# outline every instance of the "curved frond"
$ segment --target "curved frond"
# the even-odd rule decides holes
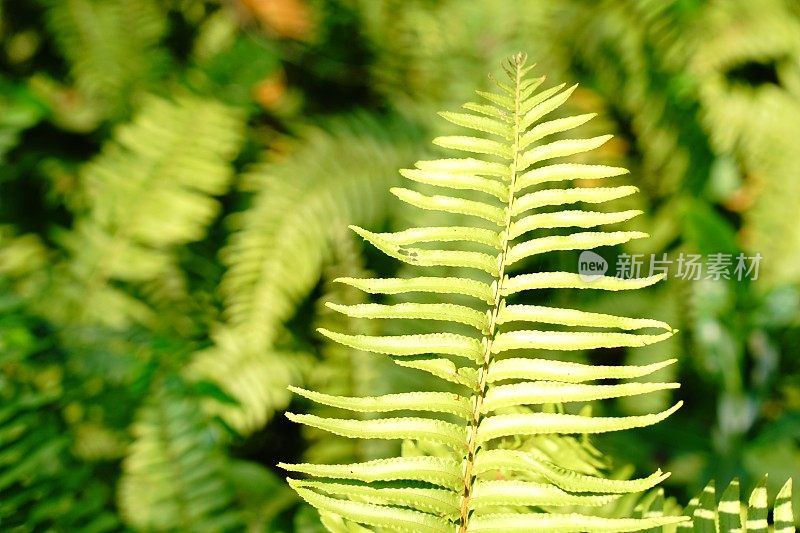
[[[233,173],[230,163],[238,151],[243,137],[244,117],[241,111],[208,99],[186,96],[164,99],[151,96],[144,101],[142,109],[131,122],[120,127],[100,154],[81,169],[80,178],[88,210],[77,217],[73,231],[62,236],[61,240],[70,255],[56,284],[56,291],[70,291],[62,296],[70,304],[59,310],[71,320],[93,320],[104,325],[121,326],[135,322],[153,324],[158,320],[150,307],[117,287],[117,282],[139,285],[156,281],[173,274],[175,247],[202,239],[221,208],[215,197],[227,192]]]
[[[692,518],[692,522],[679,526],[677,532],[688,532],[735,533],[743,531],[750,533],[766,533],[770,531],[777,533],[794,533],[795,525],[792,504],[792,478],[788,479],[778,493],[773,506],[769,504],[765,477],[753,488],[746,505],[740,502],[740,485],[738,479],[732,480],[717,503],[715,484],[712,479],[700,495],[692,499],[686,511]],[[767,520],[771,511],[773,518],[772,526]]]
[[[164,50],[157,46],[168,29],[167,11],[157,2],[150,0],[44,0],[46,10],[46,23],[58,43],[58,49],[65,57],[70,67],[70,73],[79,92],[107,114],[118,115],[126,110],[113,107],[130,100],[137,90],[147,86],[166,70],[168,58]]]
[[[225,474],[226,458],[199,406],[185,390],[177,378],[168,378],[155,383],[155,390],[140,408],[133,426],[134,440],[123,463],[123,473],[119,484],[118,499],[123,517],[130,526],[143,530],[226,531],[242,525],[242,519],[233,508],[233,488],[227,484]]]
[[[251,208],[229,219],[233,233],[221,254],[223,262],[228,268],[219,287],[224,303],[224,321],[217,334],[220,341],[210,350],[199,354],[192,365],[192,374],[214,381],[240,405],[219,405],[210,407],[239,432],[247,434],[262,426],[274,411],[289,403],[284,389],[296,381],[297,370],[290,359],[270,355],[280,351],[276,343],[285,323],[319,280],[323,267],[330,261],[334,243],[347,223],[374,223],[384,210],[387,189],[394,181],[393,168],[409,160],[405,133],[389,135],[384,127],[368,116],[356,121],[332,123],[330,132],[312,128],[305,132],[305,141],[297,151],[282,159],[255,165],[242,177],[246,188],[254,192]],[[264,380],[275,385],[264,390]],[[395,129],[404,132],[404,125],[398,124]]]
[[[615,212],[583,211],[581,206],[606,203],[636,193],[636,186],[576,187],[569,182],[586,177],[603,178],[625,174],[622,168],[563,163],[563,158],[593,150],[609,140],[607,135],[587,139],[559,137],[591,119],[591,115],[550,119],[575,88],[557,87],[536,93],[541,80],[526,79],[525,57],[520,53],[504,65],[510,80],[496,83],[500,92],[478,92],[484,103],[465,106],[474,113],[444,112],[441,117],[470,131],[433,140],[438,146],[467,153],[467,157],[421,161],[401,174],[438,191],[431,195],[404,188],[391,189],[400,200],[419,209],[465,216],[475,227],[426,226],[390,233],[376,233],[354,226],[353,231],[384,254],[415,267],[433,267],[440,273],[456,272],[460,275],[339,280],[370,293],[409,296],[422,292],[433,293],[426,303],[403,300],[399,303],[329,305],[346,316],[374,320],[437,321],[435,332],[398,335],[362,335],[319,329],[324,336],[358,350],[388,355],[401,366],[419,369],[461,387],[458,392],[410,392],[359,398],[294,389],[305,398],[346,411],[376,414],[371,419],[288,413],[290,419],[336,434],[355,438],[400,440],[414,443],[423,457],[404,457],[354,465],[281,465],[288,470],[330,480],[290,481],[303,499],[326,515],[374,528],[407,531],[632,531],[679,523],[686,518],[660,516],[620,519],[594,517],[589,509],[652,487],[665,477],[660,471],[640,480],[609,481],[579,459],[570,467],[532,447],[533,451],[507,450],[510,442],[607,432],[652,425],[672,414],[681,403],[658,413],[620,417],[597,417],[572,405],[595,400],[635,396],[678,387],[673,383],[615,382],[649,375],[672,361],[639,367],[593,366],[542,358],[542,352],[647,346],[672,336],[675,331],[664,322],[559,308],[540,307],[508,301],[524,291],[565,288],[628,290],[655,284],[661,276],[639,279],[597,278],[588,281],[571,272],[510,273],[536,254],[616,245],[647,236],[641,232],[596,230],[553,236],[540,233],[551,228],[594,228],[634,217],[638,211]],[[436,466],[436,479],[411,472],[384,474],[385,468],[413,467],[411,461],[426,461]],[[435,493],[426,492],[409,480],[436,483]],[[449,302],[456,294],[473,297],[466,303]],[[375,481],[399,480],[388,489]],[[359,481],[351,491],[341,480]]]

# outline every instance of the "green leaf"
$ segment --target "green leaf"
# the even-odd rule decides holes
[[[699,502],[699,498],[694,496],[684,510],[683,513],[690,517],[694,517],[694,513],[698,506]],[[689,533],[694,531],[693,521],[689,521],[678,525],[677,530],[678,532]]]
[[[740,514],[741,508],[739,498],[739,483],[737,479],[733,479],[724,492],[718,506],[719,529],[719,533],[739,533],[742,527]]]
[[[428,354],[443,354],[459,356],[475,360],[481,359],[483,353],[481,342],[475,339],[458,334],[444,333],[391,336],[350,335],[333,332],[319,327],[318,332],[335,341],[355,349],[398,356],[404,356]]]
[[[621,198],[638,192],[638,188],[633,186],[621,186],[617,187],[586,187],[567,189],[548,189],[526,194],[515,201],[512,210],[512,216],[518,216],[530,210],[542,207],[560,205],[579,202],[597,204]]]
[[[502,296],[509,296],[526,290],[539,289],[566,288],[606,290],[612,291],[623,290],[634,290],[652,285],[665,278],[664,274],[639,278],[626,279],[604,276],[588,281],[582,279],[578,274],[563,272],[539,272],[541,273],[525,274],[508,278],[503,281],[501,292]]]
[[[539,229],[577,227],[586,228],[625,221],[643,213],[637,210],[631,210],[620,212],[603,213],[599,212],[567,210],[548,213],[539,213],[525,216],[512,223],[509,230],[509,239],[515,239],[527,232]]]
[[[473,327],[481,332],[488,331],[489,319],[488,314],[466,306],[451,304],[434,304],[404,303],[392,305],[370,304],[360,304],[349,306],[339,305],[328,302],[325,304],[330,308],[354,318],[382,319],[404,319],[435,320],[462,323]]]
[[[678,523],[684,521],[685,517],[664,517],[645,519],[619,518],[619,519],[573,514],[533,513],[520,513],[516,514],[490,514],[478,516],[470,520],[470,533],[521,533],[540,532],[544,533],[567,532],[577,533],[582,532],[601,532],[616,533],[638,531],[649,528]]]
[[[795,533],[793,510],[792,503],[792,478],[789,478],[779,491],[774,506],[774,529],[775,533]]]
[[[577,83],[567,89],[532,106],[529,111],[525,111],[520,124],[520,128],[524,130],[528,128],[541,118],[561,106],[571,95],[577,87]]]
[[[627,169],[619,167],[570,163],[559,163],[531,169],[520,176],[516,179],[514,193],[519,192],[533,186],[548,182],[580,179],[583,180],[591,180],[600,179],[622,175],[629,173]]]
[[[334,434],[351,438],[392,440],[397,439],[419,439],[446,444],[456,449],[462,449],[465,445],[465,427],[440,420],[411,417],[402,417],[367,420],[328,418],[307,414],[286,413],[287,417],[292,421],[305,424]]]
[[[648,490],[667,478],[669,474],[663,473],[659,470],[647,478],[628,480],[609,479],[587,475],[565,469],[554,464],[541,452],[502,449],[486,450],[482,449],[478,452],[473,472],[477,475],[495,470],[524,472],[533,471],[541,475],[560,488],[566,491],[604,493],[633,493]]]
[[[509,480],[478,480],[474,486],[471,502],[472,509],[488,506],[503,506],[507,505],[522,506],[568,506],[572,505],[591,506],[599,506],[607,504],[618,497],[614,495],[573,495],[551,485],[532,482]]]
[[[704,489],[699,499],[698,505],[694,512],[693,519],[695,531],[699,533],[716,533],[716,524],[717,518],[715,485],[712,479]],[[763,522],[766,524],[766,514]]]
[[[456,175],[475,175],[494,176],[506,179],[510,176],[510,167],[506,165],[494,162],[489,162],[473,158],[454,158],[452,159],[444,159],[419,161],[414,165],[420,170],[433,172],[448,173]]]
[[[366,482],[404,480],[424,482],[455,490],[462,486],[462,478],[459,464],[449,459],[427,456],[416,457],[398,457],[386,459],[379,459],[365,462],[336,465],[300,464],[278,463],[279,467],[289,471],[301,473],[317,477],[358,480]]]
[[[424,209],[469,215],[488,220],[499,226],[504,225],[506,216],[505,209],[476,201],[439,195],[427,196],[417,192],[402,188],[392,188],[390,191],[406,203]]]
[[[768,531],[768,497],[766,485],[767,478],[763,477],[753,490],[749,498],[748,503],[746,526],[747,532],[757,532],[759,533]],[[700,499],[700,504],[698,508],[695,512],[695,522],[697,525],[697,517],[698,511],[706,510],[714,508],[714,500],[707,495],[708,487],[706,487]],[[713,479],[709,485],[713,491]],[[708,524],[706,520],[703,524]]]
[[[432,140],[433,144],[446,148],[459,150],[472,153],[493,155],[510,160],[513,158],[512,149],[506,144],[491,140],[467,136],[441,136]]]
[[[466,174],[457,175],[452,173],[440,172],[416,169],[401,169],[400,174],[408,179],[420,183],[460,190],[471,190],[490,194],[502,201],[507,203],[509,194],[508,187],[503,183],[493,179]]]
[[[563,83],[531,96],[524,98],[520,108],[520,113],[523,117],[536,106],[550,98],[566,86],[567,84]]]
[[[562,236],[551,236],[532,239],[513,246],[508,250],[506,264],[511,265],[521,260],[535,255],[554,251],[569,250],[582,250],[602,246],[611,246],[625,243],[635,239],[649,237],[647,233],[632,231],[620,231],[618,232],[583,232]]]
[[[493,134],[508,139],[511,137],[511,126],[484,116],[479,116],[466,113],[444,112],[440,112],[439,115],[450,122],[454,124],[475,130]]]
[[[443,250],[433,250],[418,248],[408,248],[395,244],[392,234],[380,234],[370,232],[356,226],[350,228],[387,255],[394,258],[407,263],[422,266],[446,266],[451,267],[474,268],[485,271],[490,274],[496,275],[498,270],[498,262],[495,256],[479,252]],[[388,235],[388,239],[383,236]]]
[[[470,279],[454,277],[417,277],[415,278],[368,278],[364,279],[350,278],[337,278],[335,281],[353,286],[371,294],[400,294],[412,292],[429,292],[443,294],[456,294],[474,297],[489,303],[493,302],[494,296],[492,287],[485,283]]]
[[[528,358],[507,358],[509,359],[496,360],[491,363],[487,377],[489,383],[505,380],[518,379],[551,380],[570,383],[576,383],[604,379],[631,379],[648,375],[676,362],[676,359],[640,366],[608,366],[592,365],[544,359]]]
[[[634,518],[652,518],[664,516],[664,503],[665,501],[663,488],[659,488],[644,497],[634,510]],[[657,527],[644,530],[644,533],[662,533],[664,529]]]
[[[317,509],[319,513],[321,524],[331,533],[373,533],[371,529],[365,528],[351,521],[345,519],[335,514]]]
[[[506,407],[535,404],[579,402],[639,395],[657,391],[678,388],[678,383],[630,383],[615,385],[590,385],[568,384],[556,382],[540,381],[536,382],[526,382],[493,387],[488,390],[481,411],[485,413]]]
[[[295,387],[288,387],[293,392],[318,403],[358,412],[386,412],[408,410],[415,410],[451,413],[467,419],[471,416],[471,410],[467,399],[454,393],[438,392],[418,392],[391,394],[375,397],[347,397],[330,395]]]
[[[427,513],[394,507],[382,506],[327,497],[296,485],[292,485],[296,492],[311,505],[323,511],[334,513],[348,519],[371,526],[386,527],[396,530],[412,533],[449,533],[452,528],[449,521]]]
[[[476,93],[481,96],[513,113],[515,110],[515,100],[513,98],[495,93],[477,90]],[[514,89],[510,87],[506,87],[506,92],[514,96],[515,92]],[[501,86],[497,80],[494,81],[500,86]]]
[[[496,438],[518,435],[535,435],[555,433],[565,434],[578,434],[601,433],[647,426],[655,424],[666,418],[682,406],[682,401],[672,407],[659,413],[646,415],[621,417],[597,417],[551,413],[509,414],[489,416],[483,419],[478,430],[478,442],[483,443]]]
[[[539,88],[546,78],[545,76],[540,76],[542,77],[524,80],[520,83],[519,90],[520,91],[521,111],[523,113],[525,112],[526,104],[531,101],[531,95]],[[541,96],[549,91],[544,91],[533,98],[541,100],[547,96]],[[560,86],[552,89],[550,91],[560,90],[565,85]],[[536,104],[534,101],[531,106]]]
[[[412,228],[404,231],[389,233],[371,233],[358,227],[357,233],[365,232],[376,236],[395,247],[399,247],[422,242],[448,242],[455,241],[472,242],[489,246],[498,249],[502,249],[499,236],[497,232],[481,228],[474,228],[458,226],[451,227],[430,227]],[[357,226],[350,226],[352,230]]]
[[[492,105],[472,102],[469,102],[462,105],[463,108],[472,111],[485,115],[489,117],[498,118],[505,122],[509,122],[510,115]]]
[[[662,329],[666,331],[672,331],[671,327],[665,322],[651,319],[631,318],[605,314],[587,312],[571,309],[516,304],[504,306],[500,309],[496,320],[498,324],[519,321],[566,325],[573,326],[611,328],[617,328],[625,330],[652,328]]]
[[[596,116],[598,113],[589,113],[587,114],[579,115],[553,120],[539,124],[523,135],[520,140],[519,150],[523,150],[532,143],[552,134],[563,132],[579,126],[587,122]]]
[[[323,492],[329,495],[338,496],[356,497],[366,503],[381,505],[400,505],[411,507],[445,516],[449,519],[455,519],[460,509],[457,495],[449,490],[411,487],[396,488],[386,487],[376,488],[362,485],[324,482],[304,481],[288,479],[289,485],[314,489],[318,492]]]
[[[579,350],[602,348],[627,347],[637,347],[650,345],[670,337],[674,333],[670,332],[653,335],[641,334],[596,332],[519,330],[510,332],[497,334],[491,346],[491,351],[496,354],[511,350],[522,349]]]
[[[431,357],[429,358],[423,358],[395,359],[394,363],[400,366],[421,370],[429,373],[441,379],[464,386],[473,390],[477,389],[477,373],[476,369],[469,367],[457,367],[451,360],[444,358]]]
[[[517,165],[517,170],[522,171],[539,162],[551,159],[575,155],[593,150],[601,146],[610,140],[614,136],[610,135],[604,135],[586,139],[569,139],[557,140],[547,144],[534,147],[523,154],[520,158]]]

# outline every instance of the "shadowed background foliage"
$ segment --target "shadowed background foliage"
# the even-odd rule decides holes
[[[0,529],[7,531],[323,531],[316,514],[286,486],[276,462],[365,460],[386,455],[388,444],[355,443],[295,426],[281,413],[322,411],[286,390],[292,384],[332,394],[371,395],[402,390],[407,380],[425,380],[380,358],[334,344],[314,332],[317,326],[356,333],[372,333],[380,326],[332,314],[323,302],[361,303],[363,294],[332,282],[335,277],[405,274],[346,230],[349,223],[378,230],[422,225],[418,214],[389,199],[388,188],[400,180],[397,170],[431,154],[429,138],[450,131],[434,112],[456,109],[510,53],[523,49],[551,84],[580,82],[565,113],[600,112],[584,132],[616,134],[599,153],[604,161],[632,169],[628,180],[643,192],[619,204],[646,212],[635,224],[652,238],[604,250],[610,264],[622,253],[654,255],[761,254],[758,280],[684,280],[677,276],[636,294],[567,294],[585,309],[665,320],[682,332],[652,349],[573,353],[574,361],[642,364],[673,356],[680,361],[655,377],[682,382],[681,390],[594,406],[602,414],[637,414],[664,409],[676,398],[686,401],[681,411],[653,428],[596,439],[615,472],[672,471],[664,490],[684,503],[713,476],[721,486],[737,475],[747,489],[768,472],[771,497],[787,477],[800,478],[800,232],[796,217],[800,202],[800,4],[787,0],[494,1],[418,0],[8,0],[0,3]],[[549,268],[575,271],[577,254],[545,259]],[[538,302],[557,302],[566,295],[544,293]]]

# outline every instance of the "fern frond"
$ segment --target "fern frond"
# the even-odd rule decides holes
[[[233,508],[233,488],[227,483],[225,475],[226,460],[218,441],[196,402],[178,378],[171,377],[154,383],[155,389],[144,404],[140,408],[133,426],[134,440],[123,463],[123,471],[119,486],[118,499],[122,514],[127,524],[141,530],[226,531],[241,527],[242,518]]]
[[[730,172],[739,181],[746,176],[741,192],[754,203],[744,213],[744,244],[752,254],[759,253],[764,257],[762,279],[769,284],[794,283],[798,281],[796,265],[800,234],[796,225],[780,214],[800,202],[800,188],[796,179],[796,155],[800,145],[800,106],[796,89],[800,79],[792,66],[800,60],[800,45],[796,38],[800,24],[791,2],[773,0],[762,2],[756,7],[747,2],[715,2],[701,11],[703,34],[714,35],[713,39],[700,38],[700,30],[693,33],[697,50],[691,62],[691,69],[698,80],[698,96],[702,113],[701,117],[716,151],[721,154],[720,163],[729,162]],[[736,79],[736,70],[749,65],[757,65],[774,70],[775,80],[769,84]]]
[[[257,429],[279,409],[288,404],[291,396],[286,387],[298,383],[307,362],[305,353],[264,348],[258,342],[260,337],[223,327],[212,333],[213,346],[195,353],[183,375],[195,381],[208,381],[220,387],[235,402],[221,402],[212,398],[204,399],[203,408],[209,415],[219,416],[231,427],[244,434]]]
[[[71,75],[78,90],[106,113],[118,116],[125,111],[129,100],[167,69],[168,59],[164,50],[156,46],[167,31],[168,21],[166,9],[152,0],[43,0],[46,10],[47,27],[55,38],[59,51],[68,62]]]
[[[226,191],[232,176],[230,161],[238,151],[242,139],[243,117],[241,112],[211,100],[190,96],[180,96],[172,100],[150,97],[133,121],[120,127],[100,155],[83,167],[80,174],[88,210],[79,214],[73,232],[62,235],[61,241],[71,257],[63,267],[65,280],[58,290],[79,292],[62,295],[71,305],[63,308],[69,320],[91,319],[101,324],[121,326],[135,321],[146,322],[155,320],[152,311],[141,301],[117,287],[114,282],[141,284],[162,278],[175,262],[174,247],[201,239],[219,211],[219,202],[213,197]]]
[[[252,206],[245,212],[230,217],[234,232],[222,253],[222,260],[229,267],[219,287],[224,300],[225,323],[220,327],[219,337],[230,340],[199,356],[193,364],[192,373],[213,381],[239,402],[239,406],[220,406],[217,410],[231,426],[244,434],[259,428],[274,411],[288,403],[285,388],[293,381],[279,381],[280,377],[296,374],[281,359],[263,355],[277,350],[275,345],[285,323],[319,280],[324,265],[330,261],[333,243],[348,221],[375,222],[383,210],[387,187],[394,181],[389,170],[411,159],[404,134],[391,134],[373,118],[362,117],[355,121],[330,124],[331,132],[309,128],[303,147],[285,159],[256,165],[242,179],[255,194]],[[263,381],[247,378],[258,374],[271,377],[281,401],[274,401],[263,389]],[[403,133],[403,124],[396,127]]]
[[[718,504],[717,502],[715,484],[712,479],[701,494],[692,500],[686,511],[693,519],[691,523],[678,525],[678,532],[727,533],[747,532],[752,533],[766,533],[770,531],[777,533],[795,533],[792,503],[792,478],[788,479],[779,491],[773,506],[769,506],[765,476],[755,487],[749,497],[747,505],[740,503],[740,488],[738,479],[734,479],[724,491]],[[771,511],[773,516],[773,526],[768,525],[768,517]]]
[[[565,186],[574,177],[564,165],[548,173],[548,161],[590,151],[607,142],[609,135],[580,140],[552,138],[584,122],[584,118],[540,125],[540,121],[565,101],[573,89],[558,88],[536,93],[540,81],[526,79],[525,57],[519,53],[505,65],[510,83],[497,83],[501,92],[477,94],[487,100],[477,113],[441,113],[446,120],[472,130],[471,136],[437,138],[437,144],[466,153],[469,157],[417,162],[416,170],[404,172],[412,180],[473,193],[469,198],[444,194],[427,195],[403,188],[391,191],[403,201],[418,208],[467,216],[477,229],[428,227],[382,235],[355,227],[355,232],[384,253],[412,266],[436,267],[440,272],[456,271],[470,277],[441,277],[341,280],[368,292],[402,294],[424,291],[438,294],[434,303],[369,304],[337,307],[347,315],[378,319],[439,321],[443,329],[434,333],[395,335],[355,335],[320,329],[323,335],[355,349],[390,355],[395,361],[465,387],[449,396],[420,392],[366,398],[336,397],[298,390],[303,396],[350,411],[389,412],[389,417],[368,419],[334,418],[288,413],[290,419],[340,435],[365,439],[404,440],[437,444],[439,456],[426,458],[436,469],[436,477],[451,494],[439,501],[457,502],[458,513],[446,505],[435,506],[410,483],[392,487],[408,490],[401,500],[394,491],[384,493],[372,482],[386,479],[384,467],[394,466],[393,479],[433,480],[395,471],[411,459],[406,457],[356,465],[282,465],[286,468],[315,476],[366,481],[350,494],[337,483],[325,489],[326,482],[291,482],[299,495],[322,512],[371,527],[411,531],[633,531],[681,522],[683,517],[603,518],[587,514],[552,511],[560,506],[599,506],[621,494],[652,486],[663,478],[660,472],[644,480],[605,485],[603,478],[582,472],[571,477],[532,452],[504,457],[516,468],[510,478],[506,468],[476,468],[488,453],[502,453],[508,438],[597,433],[652,425],[679,409],[680,403],[660,413],[623,417],[597,417],[569,412],[570,405],[591,400],[632,396],[677,387],[673,384],[583,384],[587,382],[647,375],[664,365],[641,367],[597,367],[535,358],[537,350],[577,350],[653,344],[675,333],[663,322],[587,313],[572,309],[546,309],[506,303],[507,298],[522,291],[566,287],[618,290],[650,285],[661,279],[625,280],[605,277],[591,283],[572,273],[552,272],[512,275],[511,268],[535,254],[619,243],[645,235],[637,232],[605,232],[573,233],[558,237],[527,237],[544,228],[528,222],[524,231],[514,231],[514,224],[527,217],[545,214],[558,216],[564,204],[599,204],[634,193],[635,187],[590,188]],[[486,303],[481,308],[447,303],[447,299],[459,295],[474,296]],[[589,227],[602,225],[608,218],[589,212],[580,223]],[[564,330],[522,329],[536,323],[564,325]],[[442,419],[431,415],[399,416],[402,402],[407,412],[444,413]],[[589,170],[598,176],[622,174],[620,169]],[[448,243],[463,243],[470,250],[446,249]],[[547,407],[552,401],[564,406],[555,411]]]

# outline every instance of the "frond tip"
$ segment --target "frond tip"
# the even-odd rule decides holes
[[[363,398],[330,395],[296,388],[292,391],[318,403],[356,413],[392,413],[384,418],[328,418],[305,414],[288,414],[292,420],[352,438],[414,441],[440,452],[345,465],[280,465],[318,480],[289,480],[299,495],[322,513],[326,521],[413,532],[522,531],[633,531],[680,523],[686,518],[661,516],[609,519],[576,512],[556,513],[552,508],[589,509],[628,494],[651,489],[668,475],[659,471],[639,480],[608,480],[595,469],[577,471],[530,446],[512,450],[512,442],[531,442],[535,439],[615,431],[655,424],[679,409],[680,402],[660,413],[621,417],[591,417],[587,411],[571,412],[576,403],[646,394],[676,388],[676,383],[626,381],[652,374],[675,360],[643,366],[598,366],[548,359],[541,352],[648,346],[676,333],[663,321],[507,302],[521,292],[548,289],[632,290],[658,282],[661,276],[627,280],[605,277],[588,282],[570,271],[509,275],[534,255],[620,244],[648,236],[637,231],[604,231],[600,226],[630,220],[640,211],[586,211],[580,206],[610,202],[637,192],[633,186],[583,187],[568,184],[577,179],[603,179],[626,174],[625,168],[562,162],[562,158],[589,152],[608,141],[608,134],[587,139],[563,137],[595,115],[550,118],[576,89],[559,86],[537,92],[544,78],[528,79],[525,54],[516,54],[503,66],[510,81],[496,82],[499,92],[476,92],[483,102],[465,104],[466,112],[443,112],[440,116],[470,132],[435,138],[433,143],[466,156],[417,162],[414,169],[400,170],[405,178],[440,192],[431,195],[404,188],[391,189],[400,200],[415,207],[474,222],[474,226],[428,226],[381,234],[351,225],[360,237],[387,255],[414,267],[431,267],[454,275],[377,279],[344,278],[337,280],[372,294],[389,295],[387,303],[328,306],[346,316],[373,320],[434,321],[442,328],[434,333],[393,335],[356,335],[320,329],[322,335],[353,349],[388,355],[400,366],[418,369],[459,387],[459,392],[410,392]],[[429,293],[427,302],[408,301],[416,293]],[[542,230],[567,229],[566,235],[541,235]]]

